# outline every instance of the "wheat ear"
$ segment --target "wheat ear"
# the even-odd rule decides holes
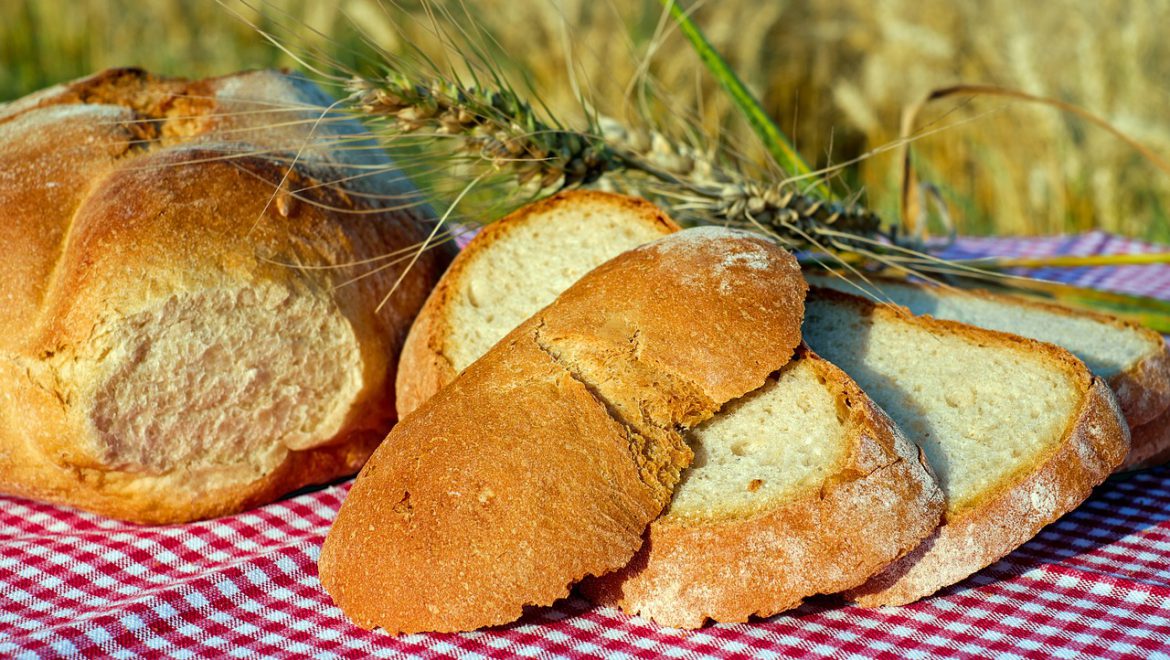
[[[794,248],[849,248],[851,234],[869,240],[885,238],[879,217],[862,206],[821,200],[785,181],[765,182],[749,179],[737,169],[684,144],[676,143],[656,132],[629,129],[612,120],[601,120],[581,131],[551,126],[540,118],[533,107],[509,89],[465,86],[443,79],[415,80],[397,72],[377,80],[358,78],[351,83],[351,103],[364,117],[387,120],[380,127],[385,137],[415,134],[457,140],[462,151],[477,157],[480,163],[497,171],[510,173],[517,187],[547,191],[588,184],[604,177],[629,178],[634,186],[641,182],[651,194],[669,199],[671,207],[701,222],[766,229]]]

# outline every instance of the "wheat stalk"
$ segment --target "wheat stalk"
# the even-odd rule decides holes
[[[851,235],[866,239],[890,239],[894,235],[883,232],[879,216],[859,205],[821,200],[786,180],[764,181],[747,177],[742,170],[722,163],[717,157],[668,138],[656,131],[631,129],[611,119],[602,119],[583,129],[556,127],[541,119],[532,106],[506,87],[465,86],[442,78],[415,79],[402,72],[394,72],[380,79],[355,78],[350,85],[352,106],[368,121],[372,118],[383,137],[419,135],[456,140],[459,149],[490,170],[509,174],[516,188],[539,194],[592,183],[606,176],[621,187],[636,186],[655,196],[668,199],[677,213],[697,222],[763,228],[794,248],[851,247]]]

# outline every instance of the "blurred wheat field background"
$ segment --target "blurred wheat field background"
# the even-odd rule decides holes
[[[1170,0],[921,2],[853,0],[719,0],[697,6],[695,19],[813,166],[844,162],[897,139],[902,112],[933,89],[960,83],[995,84],[1072,103],[1099,115],[1158,154],[1170,154],[1170,44],[1162,34],[1170,19]],[[1119,140],[1075,117],[1047,108],[997,99],[948,99],[928,108],[918,124],[946,128],[915,143],[921,175],[941,188],[963,233],[1046,234],[1100,229],[1170,243],[1170,179]],[[578,82],[601,111],[623,118],[631,101],[628,84],[649,52],[648,70],[659,83],[657,113],[664,115],[695,108],[705,130],[750,145],[750,135],[680,34],[662,31],[661,6],[656,0],[480,0],[466,3],[468,13],[499,40],[499,53],[512,59],[504,68],[529,75],[533,88],[557,115],[571,118],[581,113],[570,80]],[[295,61],[267,42],[235,14],[212,0],[10,0],[0,3],[0,102],[110,66],[137,65],[159,73],[196,77],[267,66],[297,67]],[[347,64],[358,65],[358,34],[350,20],[388,52],[401,53],[413,42],[434,55],[442,54],[428,34],[425,6],[400,0],[277,0],[252,6],[229,3],[233,9],[266,30],[288,21],[298,26],[291,48],[322,48]],[[884,153],[846,169],[838,184],[843,191],[865,190],[863,201],[888,217],[896,217],[901,168],[893,153]]]

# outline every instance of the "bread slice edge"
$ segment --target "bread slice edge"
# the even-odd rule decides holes
[[[798,355],[822,377],[848,415],[844,432],[850,445],[836,473],[779,505],[750,515],[698,520],[691,516],[672,516],[668,511],[649,526],[644,545],[626,568],[582,583],[581,592],[597,604],[613,606],[663,625],[680,628],[698,628],[708,621],[743,622],[754,616],[770,616],[796,607],[810,595],[835,593],[860,585],[879,570],[916,547],[935,530],[945,508],[942,493],[921,453],[907,440],[888,416],[842,371],[805,347]]]
[[[1129,431],[1112,391],[1101,378],[1090,375],[1075,416],[1070,420],[1061,439],[1048,450],[1034,468],[993,490],[986,499],[947,518],[931,538],[863,585],[846,593],[846,597],[864,606],[902,605],[917,601],[978,572],[1030,540],[1046,526],[1078,506],[1122,463],[1129,451]],[[923,323],[981,335],[995,341],[997,336],[1058,354],[1061,358],[1081,364],[1075,357],[1055,345],[948,321],[910,316]],[[835,291],[835,295],[862,299]],[[908,316],[908,310],[896,308]]]
[[[1170,408],[1170,350],[1161,335],[1146,327],[1103,313],[981,289],[945,289],[936,285],[872,277],[870,281],[880,296],[883,284],[892,287],[904,287],[930,291],[931,295],[948,297],[952,299],[972,298],[1003,305],[1013,306],[1023,310],[1035,310],[1066,317],[1086,319],[1101,325],[1111,326],[1119,331],[1137,333],[1149,347],[1148,351],[1111,376],[1107,380],[1131,429],[1146,424]],[[839,277],[815,276],[809,279],[813,286],[826,286],[853,296],[861,291],[845,291],[840,285],[844,280]],[[965,323],[962,319],[937,319]],[[1057,345],[1061,342],[1046,341]]]
[[[488,225],[457,255],[424,304],[405,341],[396,378],[396,403],[399,419],[411,412],[456,377],[459,371],[450,356],[448,348],[452,333],[450,309],[470,266],[483,253],[518,227],[538,218],[559,206],[575,204],[603,204],[632,213],[651,225],[661,227],[662,236],[678,231],[680,227],[657,207],[645,200],[606,192],[583,190],[572,190],[557,194],[524,207]]]

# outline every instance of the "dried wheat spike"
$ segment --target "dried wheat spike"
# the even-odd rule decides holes
[[[517,186],[533,186],[549,191],[592,183],[603,176],[631,175],[652,181],[655,196],[697,222],[750,227],[771,234],[793,248],[822,248],[826,245],[845,250],[854,244],[849,235],[870,246],[883,237],[879,216],[861,206],[823,200],[803,193],[792,183],[755,182],[710,154],[671,140],[657,131],[632,130],[609,118],[583,132],[553,127],[541,120],[531,106],[511,90],[462,86],[443,79],[414,80],[398,72],[379,80],[356,79],[351,83],[352,99],[357,109],[368,117],[392,119],[389,130],[398,134],[427,134],[459,140],[463,151],[475,154],[495,170],[514,172]]]

